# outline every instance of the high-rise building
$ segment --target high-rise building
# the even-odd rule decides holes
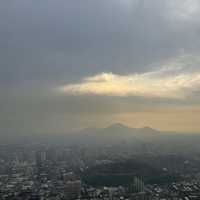
[[[79,180],[75,180],[77,181],[69,181],[65,183],[64,190],[64,199],[66,200],[70,200],[75,199],[80,197],[81,193],[81,181]]]
[[[132,183],[130,184],[128,189],[129,191],[129,193],[137,193],[145,191],[144,190],[144,184],[142,180],[136,177],[134,177],[134,179]]]
[[[38,173],[46,160],[46,152],[42,151],[37,151],[39,152],[36,152],[35,158],[36,166],[38,171]]]

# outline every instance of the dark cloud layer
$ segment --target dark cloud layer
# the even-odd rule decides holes
[[[111,71],[115,73],[123,73],[143,71],[147,69],[149,64],[163,59],[176,54],[182,49],[189,51],[198,48],[198,43],[199,27],[192,21],[184,21],[185,19],[170,18],[169,5],[171,1],[159,1],[155,0],[149,1],[112,0],[106,1],[96,1],[88,0],[84,1],[58,0],[33,1],[16,0],[14,1],[0,1],[0,7],[1,15],[0,20],[1,68],[1,82],[21,82],[24,80],[38,80],[46,81],[65,80],[80,77],[84,75],[105,71]]]

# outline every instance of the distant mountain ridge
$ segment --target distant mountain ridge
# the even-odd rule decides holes
[[[113,124],[105,128],[101,129],[98,130],[98,133],[101,134],[106,134],[111,135],[111,133],[114,137],[114,135],[123,136],[123,135],[127,137],[132,137],[132,136],[136,137],[140,137],[158,136],[159,133],[162,133],[157,130],[150,128],[151,127],[135,128],[129,127],[125,125],[120,123],[115,123],[117,124]]]
[[[99,145],[118,145],[124,143],[136,143],[145,142],[150,140],[158,136],[160,132],[149,127],[139,128],[132,128],[120,123],[116,123],[104,128],[97,128],[99,129],[93,128],[83,129],[82,131],[74,132],[70,134],[66,134],[65,138],[66,137],[74,143],[80,144]]]
[[[199,142],[200,144],[200,134],[184,134],[173,132],[160,131],[150,127],[136,128],[132,128],[120,123],[116,123],[104,128],[88,128],[74,132],[63,134],[25,134],[27,135],[19,134],[10,134],[4,135],[0,141],[0,144],[30,144],[34,143],[39,144],[52,144],[70,146],[82,146],[90,148],[91,147],[93,148],[100,147],[100,148],[113,146],[119,149],[130,148],[137,149],[138,152],[142,152],[145,148],[149,148],[149,152],[160,152],[162,148],[164,152],[170,153],[179,152],[200,152]]]
[[[101,144],[99,145],[111,143],[113,144],[116,143],[125,142],[131,139],[132,140],[136,140],[141,139],[141,137],[157,135],[158,131],[148,127],[140,128],[132,128],[120,123],[116,123],[111,125],[104,128],[96,128],[92,127],[77,131],[71,132],[72,133],[60,134],[57,133],[55,134],[8,134],[4,135],[4,138],[1,138],[1,142],[4,143],[18,143],[22,142],[23,143],[40,142],[40,141],[44,142],[46,141],[55,142],[60,143],[58,142],[69,144]]]

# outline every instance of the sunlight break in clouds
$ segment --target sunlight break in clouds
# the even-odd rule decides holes
[[[120,96],[135,96],[152,97],[167,98],[180,99],[184,99],[200,88],[200,72],[185,72],[180,68],[163,68],[159,70],[140,74],[119,75],[111,73],[103,73],[88,77],[84,78],[81,82],[78,83],[65,85],[60,87],[59,90],[66,94],[75,95],[79,95],[90,94],[97,95]]]

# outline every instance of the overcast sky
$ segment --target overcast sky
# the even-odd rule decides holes
[[[189,131],[200,132],[200,94],[200,0],[194,0],[55,0],[0,0],[0,133],[5,134],[10,133],[14,134],[25,133],[30,134],[37,133],[63,133],[87,127],[104,127],[117,121],[133,127],[148,126],[162,130]]]

